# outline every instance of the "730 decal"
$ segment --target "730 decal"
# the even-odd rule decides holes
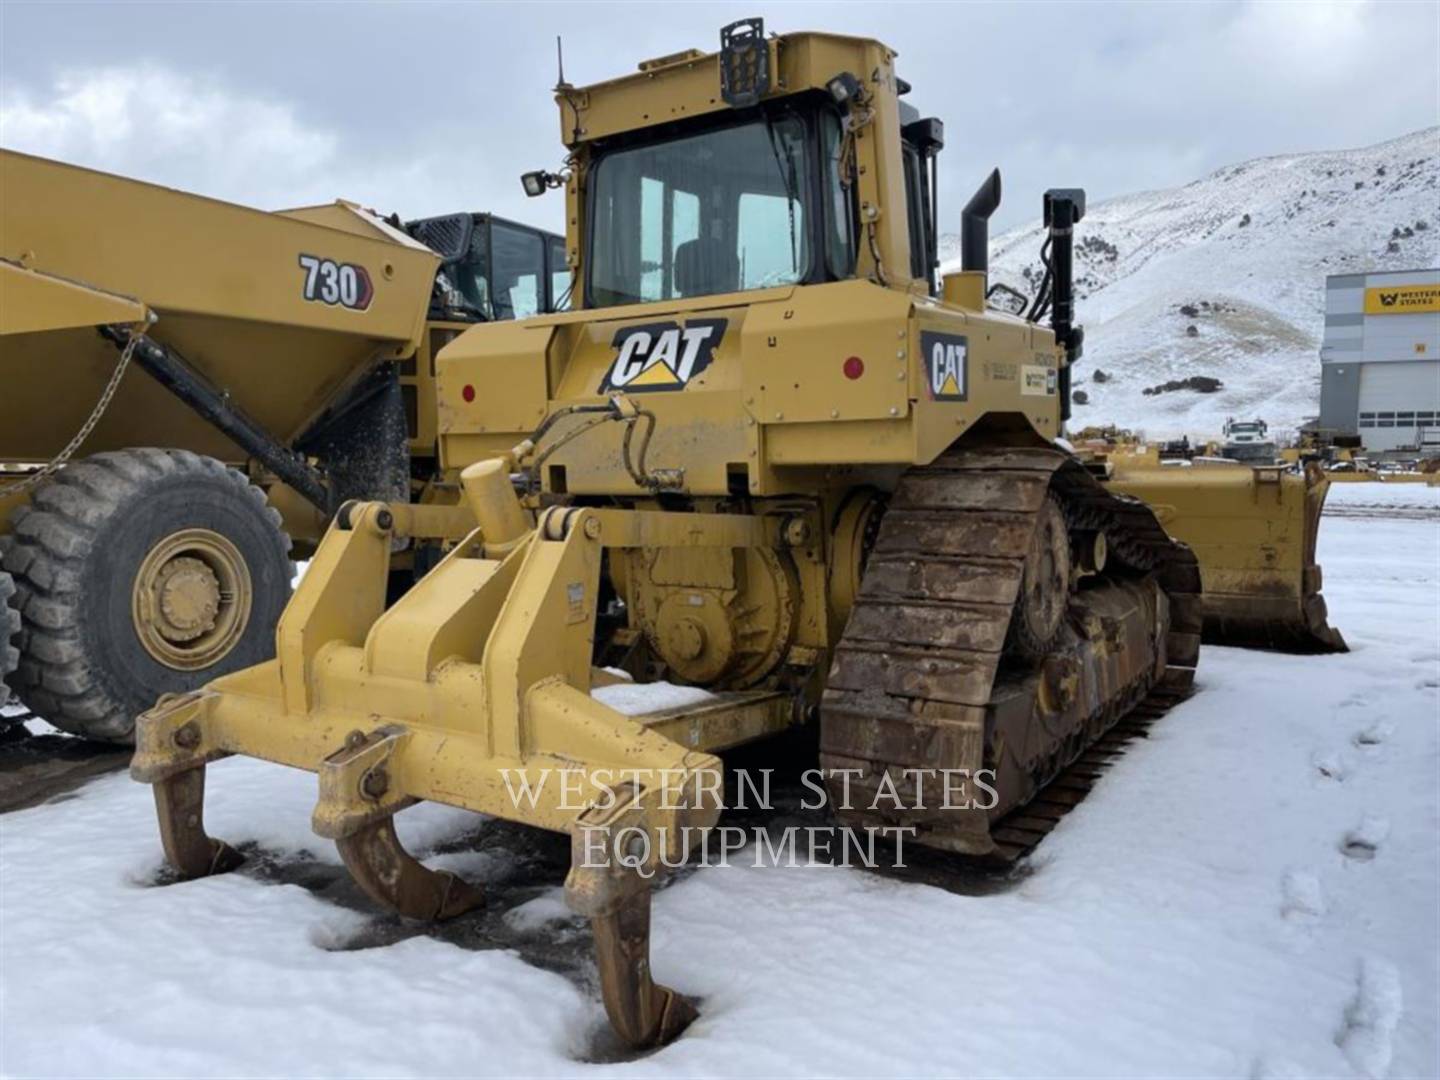
[[[305,272],[302,293],[304,300],[360,311],[367,310],[373,297],[373,285],[368,272],[357,264],[342,263],[301,253],[298,264]]]

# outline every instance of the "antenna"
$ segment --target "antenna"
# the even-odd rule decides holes
[[[561,35],[556,35],[557,57],[557,66],[558,74],[557,89],[569,87],[569,84],[565,80],[563,68],[563,47]]]

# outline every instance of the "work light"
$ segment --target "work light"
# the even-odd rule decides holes
[[[826,83],[827,89],[835,102],[842,105],[847,103],[859,97],[861,93],[861,87],[858,79],[848,71],[844,71],[833,77]]]

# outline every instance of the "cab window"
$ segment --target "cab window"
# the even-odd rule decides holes
[[[548,310],[554,312],[569,310],[572,305],[572,275],[567,265],[566,242],[560,238],[552,238],[548,243],[548,270],[550,286],[550,299]]]
[[[542,276],[544,265],[544,242],[539,234],[494,220],[492,224],[491,246],[494,294],[492,298],[495,319],[524,318],[537,314],[544,303]]]

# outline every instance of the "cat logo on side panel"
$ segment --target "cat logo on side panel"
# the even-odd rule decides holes
[[[939,401],[967,401],[967,379],[968,343],[967,337],[922,330],[921,337],[921,346],[927,377],[927,385],[932,399]]]
[[[728,321],[724,319],[692,319],[681,325],[674,321],[623,327],[616,332],[612,342],[616,355],[599,388],[600,393],[616,390],[639,392],[680,390],[709,366],[715,349],[723,338]]]

